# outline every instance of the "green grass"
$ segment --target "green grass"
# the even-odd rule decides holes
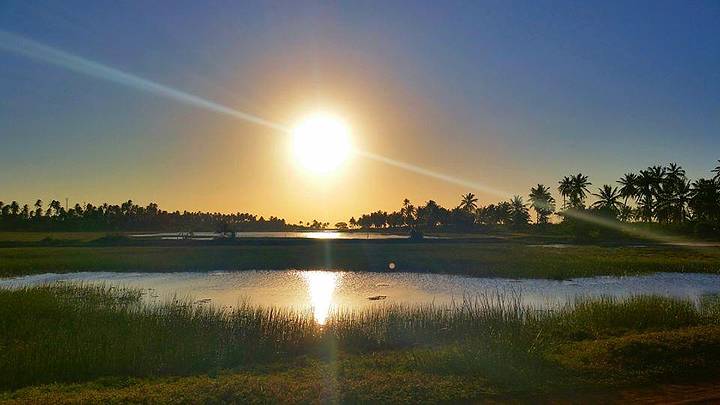
[[[720,273],[720,251],[716,248],[697,248],[693,249],[656,246],[642,248],[594,246],[576,246],[557,249],[532,246],[516,243],[472,243],[468,242],[420,243],[310,241],[296,244],[267,244],[128,246],[8,247],[0,249],[0,277],[49,272],[100,271],[144,271],[155,272],[265,269],[336,269],[366,271],[386,271],[390,262],[395,263],[398,271],[410,271],[465,274],[484,277],[498,276],[507,277],[552,278],[558,279],[599,275],[624,275],[662,271]]]
[[[0,231],[0,242],[37,242],[47,239],[51,239],[59,241],[64,241],[87,242],[97,239],[106,235],[106,232],[26,232]]]
[[[98,287],[66,285],[0,290],[0,381],[0,400],[115,402],[134,401],[215,402],[244,400],[251,402],[379,401],[392,402],[427,402],[490,399],[500,400],[589,394],[642,384],[709,379],[720,375],[720,303],[710,299],[698,308],[687,301],[656,297],[637,297],[625,300],[583,300],[549,312],[521,306],[515,296],[479,297],[450,307],[428,306],[382,306],[367,310],[332,314],[324,328],[314,325],[311,314],[245,306],[226,312],[178,301],[150,307],[141,303],[137,291]],[[499,297],[501,306],[489,305]]]

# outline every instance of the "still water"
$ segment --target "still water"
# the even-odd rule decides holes
[[[577,297],[595,297],[604,296],[623,297],[648,294],[685,298],[697,302],[704,296],[720,294],[720,274],[658,273],[643,276],[578,278],[564,281],[535,279],[476,278],[456,275],[405,273],[338,272],[326,271],[241,271],[233,272],[218,271],[214,272],[140,273],[89,272],[58,274],[52,273],[0,279],[0,289],[59,282],[86,283],[102,283],[106,285],[141,288],[146,302],[162,302],[176,297],[190,300],[201,305],[209,304],[229,308],[241,302],[266,306],[275,306],[313,312],[317,322],[323,324],[330,311],[359,309],[391,303],[413,304],[448,304],[479,295],[496,296],[498,292],[518,296],[523,303],[539,308],[550,308],[573,300]]]
[[[408,234],[391,234],[373,233],[351,232],[321,231],[309,232],[237,232],[235,238],[290,238],[313,239],[408,239]],[[150,233],[130,235],[134,238],[147,239],[180,240],[184,239],[199,240],[211,240],[224,237],[223,234],[214,232],[196,232],[192,233]],[[431,239],[435,239],[438,237],[426,237]]]

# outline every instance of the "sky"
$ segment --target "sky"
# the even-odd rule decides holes
[[[655,164],[680,163],[692,178],[707,176],[720,157],[720,1],[524,1],[261,2],[245,1],[2,1],[0,7],[0,39],[0,200],[93,202],[156,202],[166,210],[241,212],[280,216],[293,222],[315,219],[334,222],[369,211],[398,209],[405,197],[419,204],[431,199],[453,208],[462,193],[475,192],[483,203],[497,202],[509,194],[527,195],[530,187],[542,182],[555,190],[560,177],[582,171],[595,186],[614,183],[622,174]],[[355,147],[465,181],[460,185],[357,156],[324,177],[300,169],[290,153],[288,136],[275,130],[149,92],[68,69],[11,51],[13,38],[23,38],[287,127],[316,110],[330,111],[348,121]]]

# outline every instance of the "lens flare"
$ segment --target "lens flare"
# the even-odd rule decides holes
[[[184,103],[234,117],[242,120],[285,132],[289,131],[286,127],[251,114],[233,109],[223,105],[175,89],[111,67],[53,48],[32,40],[4,31],[0,30],[0,49],[13,52],[37,60],[65,68],[72,71],[93,77],[103,79]]]

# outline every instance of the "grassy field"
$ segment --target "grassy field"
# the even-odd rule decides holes
[[[490,400],[502,401],[599,397],[605,399],[628,388],[667,383],[715,381],[720,377],[720,301],[708,299],[699,308],[686,301],[653,297],[637,297],[623,301],[612,300],[580,301],[551,312],[520,306],[515,296],[504,296],[500,307],[489,305],[490,297],[479,297],[451,307],[424,306],[420,307],[386,306],[359,312],[333,314],[323,328],[314,325],[311,314],[243,306],[227,312],[181,302],[149,307],[140,303],[137,291],[94,287],[58,286],[0,291],[0,400],[53,402],[218,402],[225,401],[274,402],[367,401],[420,402]]]
[[[720,273],[720,249],[714,247],[693,249],[662,246],[635,247],[573,246],[560,249],[534,246],[519,243],[433,242],[428,243],[344,241],[303,241],[296,243],[218,245],[177,243],[160,246],[102,246],[90,245],[57,247],[52,246],[12,247],[0,248],[0,277],[47,272],[99,271],[147,271],[152,272],[268,269],[328,269],[386,271],[390,262],[394,263],[398,271],[408,271],[467,274],[484,277],[498,276],[509,277],[553,278],[557,279],[598,275],[622,275],[663,271]]]
[[[0,231],[0,242],[37,242],[49,238],[57,240],[73,241],[78,242],[86,242],[98,239],[106,235],[106,232],[20,232]]]

